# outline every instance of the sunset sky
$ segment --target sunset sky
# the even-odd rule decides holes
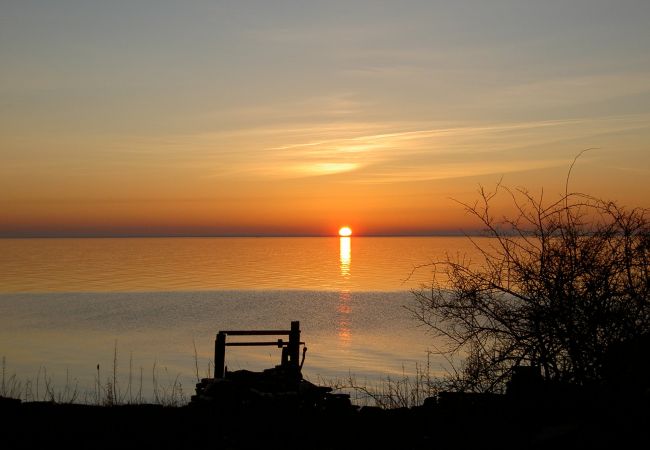
[[[650,207],[650,0],[524,1],[323,1],[11,0],[0,3],[0,236],[179,235],[335,235],[341,225],[350,225],[357,234],[420,234],[453,233],[474,227],[454,200],[475,199],[478,183],[490,186],[499,181],[559,196],[571,161],[582,149],[595,148],[581,157],[572,171],[571,188],[632,206]]]

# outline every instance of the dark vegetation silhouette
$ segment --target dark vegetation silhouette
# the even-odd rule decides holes
[[[483,223],[485,239],[469,237],[481,255],[480,261],[472,261],[460,256],[448,256],[445,260],[433,263],[433,282],[415,292],[416,304],[408,309],[445,345],[437,349],[452,365],[446,385],[451,390],[474,392],[503,392],[512,376],[521,366],[533,367],[545,382],[585,386],[603,385],[631,362],[617,357],[623,348],[636,347],[640,354],[628,356],[645,367],[645,377],[649,376],[646,363],[648,334],[650,330],[650,225],[646,208],[626,209],[616,203],[569,191],[567,187],[563,195],[551,202],[522,188],[513,189],[498,183],[494,191],[479,188],[479,200],[472,204],[462,203],[466,211]],[[506,195],[515,213],[504,218],[492,209],[497,195]]]

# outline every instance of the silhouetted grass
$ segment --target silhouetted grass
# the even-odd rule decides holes
[[[15,374],[7,375],[6,359],[3,355],[2,360],[2,375],[0,387],[0,396],[12,398],[19,398],[23,388],[22,383],[18,380]]]
[[[113,362],[109,372],[110,376],[103,377],[101,365],[97,364],[92,390],[80,391],[78,379],[70,377],[69,371],[66,370],[65,381],[58,385],[54,383],[46,368],[42,366],[38,368],[35,377],[28,377],[22,380],[14,373],[9,373],[6,357],[2,357],[2,371],[0,383],[0,396],[19,399],[28,402],[76,403],[107,406],[114,406],[128,404],[157,404],[165,406],[180,406],[188,403],[189,399],[184,390],[180,380],[181,374],[172,375],[166,367],[160,368],[155,361],[151,371],[152,383],[151,396],[145,396],[143,383],[144,379],[144,368],[140,367],[137,386],[134,386],[133,365],[133,359],[131,354],[129,360],[129,369],[126,386],[122,386],[119,375],[117,344],[114,349]]]
[[[57,403],[73,403],[79,400],[79,390],[77,378],[70,379],[70,375],[68,370],[66,370],[65,384],[61,387],[57,388],[48,374],[47,369],[41,366],[38,370],[35,378],[28,378],[23,381],[19,380],[15,373],[8,375],[6,358],[3,355],[2,362],[2,378],[0,386],[0,396],[10,398],[17,398],[26,401],[47,401]]]
[[[189,401],[189,396],[181,381],[181,374],[171,374],[167,367],[160,367],[157,361],[154,361],[150,372],[151,384],[149,395],[145,394],[144,378],[145,370],[141,366],[134,372],[133,355],[129,355],[128,373],[120,378],[118,346],[115,342],[112,364],[107,371],[103,371],[101,366],[97,363],[92,389],[80,391],[78,379],[70,377],[67,369],[64,384],[55,385],[45,366],[39,367],[35,377],[21,381],[15,373],[8,374],[6,358],[2,357],[2,378],[0,388],[0,396],[20,399],[24,401],[46,401],[56,403],[77,403],[104,406],[154,404],[172,407],[186,405]],[[361,380],[351,372],[346,378],[327,379],[319,377],[318,384],[331,387],[336,391],[350,394],[352,403],[361,406],[375,406],[383,409],[408,408],[422,404],[426,398],[433,396],[444,389],[444,379],[436,376],[432,373],[428,357],[425,364],[415,364],[415,374],[407,374],[405,367],[400,375],[383,377],[375,381]],[[198,353],[194,344],[194,376],[200,381]],[[212,361],[208,361],[204,377],[210,378]],[[126,383],[122,384],[121,379],[125,379]]]
[[[432,374],[429,357],[425,365],[415,363],[415,374],[408,375],[404,366],[402,368],[403,372],[401,376],[390,376],[383,377],[376,381],[360,380],[351,372],[347,378],[327,379],[319,379],[319,383],[331,387],[336,391],[349,394],[353,404],[360,406],[374,406],[384,409],[407,408],[422,405],[425,399],[436,395],[445,388],[445,380]]]

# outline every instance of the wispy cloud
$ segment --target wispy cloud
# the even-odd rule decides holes
[[[629,118],[620,122],[615,118],[605,118],[595,127],[594,119],[488,124],[465,126],[445,126],[403,130],[406,125],[370,125],[368,133],[360,133],[359,126],[321,131],[312,128],[314,140],[303,134],[297,139],[289,133],[283,137],[291,143],[263,148],[262,159],[255,164],[254,172],[276,177],[306,177],[318,175],[328,175],[344,172],[348,174],[348,181],[363,183],[388,183],[417,180],[451,178],[492,173],[505,173],[566,165],[572,155],[560,156],[549,151],[545,157],[528,155],[524,150],[532,146],[538,146],[562,139],[569,140],[593,135],[596,128],[599,133],[618,130],[630,126]],[[387,130],[383,132],[375,132],[379,129]]]
[[[149,142],[145,140],[129,150],[129,157],[134,163],[143,164],[155,155],[157,164],[166,164],[200,170],[200,176],[248,179],[290,179],[340,175],[342,180],[352,183],[392,183],[421,180],[433,180],[565,166],[580,148],[583,141],[589,146],[599,144],[596,135],[621,132],[637,128],[650,128],[650,116],[629,116],[541,121],[459,124],[445,123],[431,124],[407,122],[315,122],[305,123],[285,122],[271,126],[164,137]]]
[[[620,73],[587,75],[568,77],[560,77],[512,85],[482,94],[480,100],[494,104],[506,104],[510,107],[516,107],[534,104],[538,107],[566,107],[570,105],[588,104],[597,101],[605,101],[617,98],[650,93],[650,72],[638,72],[636,73]]]

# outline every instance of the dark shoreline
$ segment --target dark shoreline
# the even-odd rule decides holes
[[[502,396],[482,397],[462,394],[452,400],[427,402],[424,406],[389,410],[375,408],[347,409],[325,411],[268,405],[242,410],[227,410],[214,406],[165,407],[157,405],[100,406],[41,402],[20,402],[16,400],[0,398],[3,434],[2,449],[23,449],[46,447],[110,449],[118,448],[329,449],[376,449],[385,448],[408,449],[443,448],[612,448],[630,447],[643,448],[650,444],[650,403],[646,395],[638,399],[611,398],[606,400],[593,399],[578,403],[569,402],[553,405],[537,403],[513,403]]]

